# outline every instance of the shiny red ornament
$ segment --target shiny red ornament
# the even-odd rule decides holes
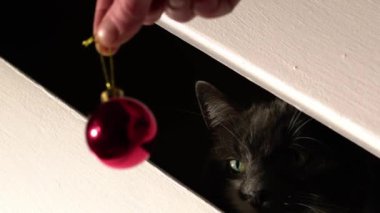
[[[150,155],[148,151],[143,148],[142,145],[152,142],[157,132],[157,126],[155,117],[149,108],[141,102],[135,99],[128,97],[119,97],[117,98],[113,98],[102,104],[99,107],[90,117],[87,124],[86,133],[87,142],[90,149],[103,163],[114,168],[130,168],[148,159]]]

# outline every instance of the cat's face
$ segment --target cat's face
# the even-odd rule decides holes
[[[213,145],[208,166],[208,184],[213,198],[225,211],[250,212],[348,212],[352,208],[346,206],[353,202],[358,202],[357,193],[362,193],[363,187],[355,183],[361,179],[351,161],[346,159],[348,150],[343,139],[330,131],[312,119],[282,101],[277,99],[271,102],[256,104],[247,109],[240,109],[227,100],[221,92],[206,82],[198,82],[196,87],[198,99],[204,119],[212,134]]]

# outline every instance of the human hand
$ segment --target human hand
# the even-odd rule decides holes
[[[240,0],[97,0],[94,19],[93,28],[98,52],[104,55],[114,54],[122,44],[131,39],[140,29],[144,25],[150,25],[157,21],[164,12],[170,17],[179,22],[186,22],[197,16],[208,18],[218,17],[226,14],[232,11],[239,1]]]

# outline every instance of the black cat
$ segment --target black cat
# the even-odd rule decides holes
[[[372,162],[378,166],[379,160],[354,144],[298,110],[277,98],[272,100],[254,103],[249,108],[242,108],[230,100],[221,92],[207,82],[199,81],[196,85],[196,93],[203,117],[212,135],[212,148],[206,170],[205,180],[207,187],[206,197],[226,212],[303,212],[329,213],[360,212],[380,212],[372,205],[377,201],[378,186],[374,187],[375,178],[374,174],[380,170],[374,170]]]

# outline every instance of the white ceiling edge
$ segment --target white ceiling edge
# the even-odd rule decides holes
[[[258,85],[269,91],[338,132],[373,154],[380,157],[380,23],[380,4],[374,1],[361,0],[357,1],[301,1],[291,0],[277,1],[273,0],[259,1],[242,0],[236,9],[230,14],[221,18],[206,20],[199,17],[188,23],[178,23],[164,15],[157,24],[192,45],[196,47]]]

